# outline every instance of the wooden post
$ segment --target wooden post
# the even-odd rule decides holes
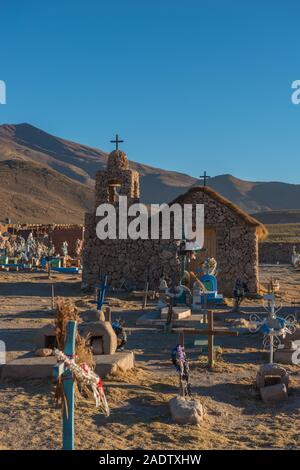
[[[171,296],[169,300],[168,310],[167,319],[166,323],[165,330],[166,331],[168,332],[172,330],[173,311],[173,299]]]
[[[62,375],[63,387],[66,400],[66,409],[64,409],[63,418],[63,450],[74,450],[74,405],[75,401],[74,392],[74,384],[73,375],[70,369],[64,367],[64,364],[60,363],[53,367],[53,375],[57,378]],[[77,326],[76,321],[67,321],[66,330],[66,341],[64,351],[65,355],[73,358],[75,354],[75,348],[76,328]]]
[[[51,258],[49,255],[48,260],[48,279],[51,279]]]
[[[106,306],[106,308],[104,310],[105,321],[111,323],[111,310],[109,306]]]
[[[209,334],[208,337],[208,366],[211,370],[214,366],[214,336],[213,334]],[[214,328],[213,313],[211,310],[207,312],[208,316],[208,330],[212,331],[213,333]]]
[[[178,342],[180,345],[180,346],[184,347],[185,344],[184,331],[180,331],[179,334],[178,338]]]
[[[207,296],[206,292],[203,293],[204,297],[204,308],[203,319],[204,323],[207,323],[208,322],[207,307]]]
[[[55,296],[54,289],[54,285],[52,282],[51,289],[51,307],[53,311],[55,308]]]
[[[143,309],[145,309],[147,305],[148,292],[149,288],[149,283],[147,280],[145,287],[145,291],[143,303]]]

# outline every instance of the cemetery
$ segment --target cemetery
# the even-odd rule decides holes
[[[206,173],[202,186],[192,188],[176,200],[180,203],[203,203],[205,208],[205,232],[203,248],[183,237],[179,244],[174,240],[98,240],[95,234],[97,221],[93,213],[86,214],[86,224],[81,236],[74,227],[1,227],[0,318],[0,336],[6,346],[6,360],[0,366],[0,445],[6,449],[158,449],[270,449],[299,447],[298,423],[300,398],[299,365],[300,361],[299,288],[298,252],[294,249],[290,265],[259,264],[258,241],[267,234],[263,225],[206,186]],[[126,154],[117,148],[109,155],[107,169],[97,174],[95,205],[107,201],[117,204],[119,194],[126,194],[133,202],[139,199],[139,173],[129,168]],[[67,236],[68,229],[73,231],[71,238]]]
[[[8,221],[8,223],[0,225],[0,270],[9,271],[22,271],[41,270],[46,269],[50,271],[73,274],[81,272],[81,256],[83,245],[84,227],[80,226],[62,225],[52,225],[12,224]]]

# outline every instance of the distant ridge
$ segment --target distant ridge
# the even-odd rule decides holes
[[[279,211],[275,211],[261,212],[253,214],[255,218],[265,224],[300,224],[300,210],[283,210]]]
[[[4,124],[0,126],[0,175],[2,187],[0,191],[2,218],[9,216],[16,221],[41,222],[82,223],[85,210],[92,210],[95,171],[106,168],[107,152],[57,137],[27,123],[21,124]],[[208,183],[210,187],[249,213],[268,213],[272,211],[300,210],[300,186],[279,182],[255,182],[245,181],[228,174],[211,178]],[[177,172],[164,170],[135,162],[130,162],[131,167],[139,171],[141,178],[141,201],[147,203],[156,203],[169,202],[193,186],[197,186],[202,183],[196,178]],[[44,203],[49,205],[43,208]],[[20,163],[14,165],[13,161]]]

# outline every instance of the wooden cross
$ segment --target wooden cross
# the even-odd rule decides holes
[[[146,277],[145,288],[144,292],[143,309],[145,309],[147,305],[148,296],[149,288],[149,265],[147,266]]]
[[[74,404],[75,400],[74,393],[74,382],[73,375],[69,368],[65,367],[65,363],[61,362],[53,367],[53,375],[55,378],[62,377],[63,387],[66,400],[66,403],[63,414],[63,450],[74,450]],[[64,350],[65,355],[73,358],[75,354],[75,342],[77,325],[76,321],[67,321],[66,328],[66,340]]]
[[[119,140],[119,138],[118,134],[116,134],[115,139],[116,140],[112,140],[109,142],[117,144],[116,145],[116,149],[114,150],[118,150],[118,145],[119,143],[123,143],[124,142],[123,140]]]
[[[148,295],[149,289],[149,284],[148,279],[145,284],[144,296],[143,303],[143,307],[141,308],[145,309],[147,306]]]
[[[227,329],[214,329],[213,311],[208,311],[207,316],[208,314],[208,328],[206,329],[195,328],[183,329],[175,329],[179,332],[180,338],[179,342],[184,346],[184,334],[198,334],[208,336],[208,365],[211,370],[214,366],[214,336],[233,336],[238,337],[238,331],[231,331]]]
[[[206,187],[207,179],[211,177],[209,176],[208,176],[206,171],[204,171],[204,174],[199,176],[200,179],[203,179],[203,186]]]

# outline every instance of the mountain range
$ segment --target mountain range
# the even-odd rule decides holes
[[[84,212],[93,209],[94,179],[96,171],[105,168],[108,154],[102,150],[66,140],[52,135],[29,124],[4,124],[0,126],[0,219],[10,218],[14,222],[49,223],[83,223]],[[293,222],[292,217],[300,207],[300,186],[281,182],[252,182],[239,179],[231,175],[227,174],[213,177],[208,182],[209,186],[248,212],[258,214],[260,220],[264,221],[265,213],[270,220],[270,212],[278,213],[280,219],[288,210],[288,221]],[[161,169],[130,161],[130,167],[139,171],[141,179],[141,201],[145,203],[156,203],[169,202],[192,186],[201,184],[199,179],[182,173]],[[272,224],[277,219],[274,215]]]

